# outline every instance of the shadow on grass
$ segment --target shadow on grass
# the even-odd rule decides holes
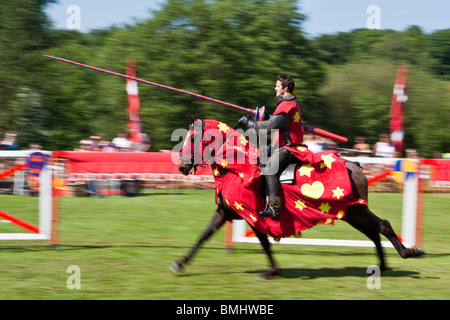
[[[280,277],[287,279],[294,279],[311,280],[321,278],[353,277],[359,277],[366,278],[373,274],[371,273],[367,273],[367,267],[354,267],[332,268],[324,267],[322,268],[282,268],[280,272]],[[407,277],[416,278],[420,277],[420,272],[401,269],[389,269],[382,272],[381,277]],[[260,269],[259,271],[253,271],[250,273],[263,273]]]
[[[48,252],[52,251],[61,253],[74,251],[95,250],[102,250],[126,248],[136,248],[162,250],[173,249],[180,252],[180,256],[192,247],[185,245],[130,245],[124,244],[102,245],[84,245],[66,244],[55,246],[48,244],[16,245],[0,246],[0,252]],[[283,268],[281,265],[279,278],[284,279],[290,279],[311,280],[323,278],[355,277],[366,278],[372,274],[367,272],[367,267],[353,267],[355,266],[331,268],[333,267],[319,267]],[[261,249],[247,248],[241,248],[233,250],[231,254],[222,247],[210,247],[206,246],[199,249],[198,255],[203,250],[215,251],[219,257],[224,254],[236,255],[236,259],[241,254],[259,254],[264,255]],[[212,267],[210,272],[201,271],[201,272],[183,270],[176,275],[183,277],[203,276],[206,274],[241,274],[241,271],[230,269],[223,270],[218,263],[217,267]],[[353,256],[374,255],[374,252],[339,252],[324,250],[304,250],[302,254],[311,255],[320,255],[331,256],[336,255]],[[418,279],[422,278],[420,272],[402,269],[389,269],[381,273],[383,277],[406,277]],[[250,274],[261,275],[267,270],[259,268],[245,271],[245,273]],[[449,256],[450,253],[430,253],[424,257],[437,258]],[[294,250],[287,250],[278,254],[299,254]],[[195,260],[190,263],[196,263]]]
[[[164,249],[168,248],[179,249],[189,249],[189,246],[177,246],[163,245],[159,246],[147,245],[67,245],[69,244],[57,245],[44,244],[42,245],[28,245],[6,246],[0,246],[0,252],[26,252],[49,251],[56,251],[63,252],[98,249],[103,249],[126,248],[133,248]],[[207,248],[210,249],[220,249],[218,248]]]

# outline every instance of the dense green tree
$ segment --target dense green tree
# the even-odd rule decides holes
[[[34,107],[41,104],[42,93],[39,79],[39,75],[42,70],[42,65],[37,57],[38,52],[50,44],[49,33],[50,23],[42,9],[53,0],[19,0],[17,1],[0,1],[0,67],[1,71],[0,76],[0,131],[14,131],[20,135],[33,136],[33,132],[26,132],[29,127],[20,125],[13,117],[18,114],[27,115],[27,105],[23,102],[29,98],[33,101]]]
[[[434,73],[442,77],[447,80],[450,80],[450,29],[438,31],[432,34],[428,37],[428,51],[432,59],[431,63],[431,67]]]

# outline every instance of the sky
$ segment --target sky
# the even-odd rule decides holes
[[[437,30],[450,28],[450,0],[445,0],[299,0],[300,12],[306,15],[307,19],[303,25],[303,30],[309,38],[324,34],[330,34],[340,32],[348,32],[354,29],[361,28],[393,29],[402,32],[412,25],[419,25],[425,33],[431,33]],[[55,4],[48,5],[46,11],[55,28],[62,29],[76,29],[82,32],[88,32],[93,29],[107,28],[113,25],[120,27],[129,24],[133,24],[138,20],[143,20],[151,17],[151,11],[160,10],[165,0],[60,0]]]

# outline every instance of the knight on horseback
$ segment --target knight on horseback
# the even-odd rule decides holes
[[[291,76],[286,74],[278,75],[275,87],[276,95],[275,101],[277,106],[273,116],[267,120],[256,122],[251,118],[247,116],[242,117],[239,121],[242,125],[260,130],[277,130],[271,145],[271,155],[264,168],[262,168],[262,173],[266,180],[268,191],[268,199],[266,209],[258,214],[277,220],[282,207],[282,201],[279,195],[280,184],[278,176],[289,164],[294,157],[290,151],[283,146],[294,147],[302,144],[303,138],[303,129],[300,109],[296,94],[294,93],[295,83]]]

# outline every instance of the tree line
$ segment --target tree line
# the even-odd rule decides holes
[[[196,0],[192,1],[168,0],[160,10],[149,13],[149,18],[130,25],[82,33],[77,31],[53,29],[43,10],[50,0],[0,2],[0,114],[0,132],[17,132],[22,148],[34,141],[49,150],[69,150],[77,147],[79,141],[91,135],[99,135],[110,138],[127,125],[125,80],[44,58],[42,52],[125,74],[127,56],[137,59],[137,77],[190,91],[251,108],[266,106],[270,113],[274,110],[274,83],[278,73],[289,73],[295,78],[304,122],[349,137],[349,143],[342,146],[351,147],[355,136],[365,136],[372,145],[381,133],[388,132],[388,116],[398,62],[408,63],[407,94],[405,121],[407,148],[417,148],[422,156],[430,157],[434,151],[450,151],[450,146],[446,126],[450,113],[450,28],[426,34],[416,25],[404,31],[359,29],[351,32],[324,35],[309,40],[301,29],[305,16],[299,11],[296,0]],[[244,114],[237,110],[159,88],[140,84],[141,114],[144,132],[148,133],[152,141],[152,151],[172,148],[178,141],[170,141],[173,129],[186,127],[188,111],[197,117],[214,118],[232,125]]]

